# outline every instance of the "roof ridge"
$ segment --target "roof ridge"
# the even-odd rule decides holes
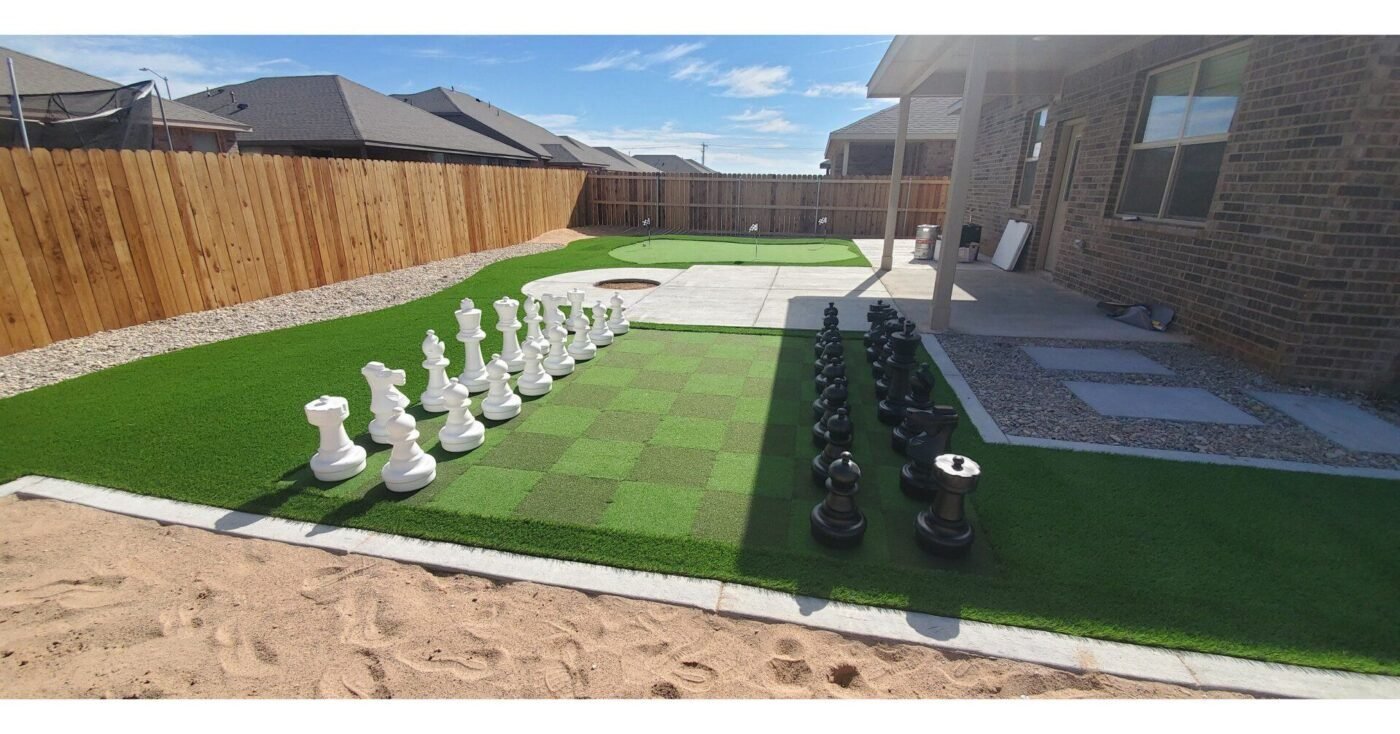
[[[351,104],[345,91],[344,83],[351,81],[346,78],[338,74],[329,75],[335,82],[336,91],[340,98],[343,106],[349,119],[352,130],[358,139],[363,140],[367,140],[366,136],[361,126],[360,121],[355,112],[353,105]]]

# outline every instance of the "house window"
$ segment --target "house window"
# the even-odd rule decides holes
[[[192,132],[189,134],[190,146],[190,150],[198,152],[215,153],[220,151],[217,134],[210,132]]]
[[[1048,112],[1048,108],[1041,108],[1030,113],[1029,120],[1029,133],[1027,145],[1025,151],[1017,199],[1017,206],[1029,206],[1033,192],[1036,173],[1041,153]]]
[[[1119,213],[1174,219],[1204,220],[1211,205],[1224,154],[1226,137],[1236,111],[1248,50],[1238,48],[1175,65],[1149,76],[1118,208]]]

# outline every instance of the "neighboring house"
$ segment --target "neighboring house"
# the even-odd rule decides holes
[[[595,149],[617,160],[620,164],[609,170],[635,173],[639,172],[648,173],[657,173],[658,169],[636,158],[611,147],[601,146]]]
[[[945,177],[950,174],[957,128],[956,107],[960,97],[921,97],[911,100],[903,168],[903,176],[928,176]],[[830,164],[828,174],[858,176],[878,175],[889,176],[892,169],[898,118],[898,106],[891,106],[830,133],[825,153]]]
[[[656,155],[649,154],[635,156],[635,158],[665,173],[719,173],[691,159],[671,154],[660,154]]]
[[[620,167],[615,159],[568,136],[560,136],[560,144],[545,144],[546,149],[552,154],[551,165],[584,168],[592,170],[606,170]]]
[[[169,124],[170,141],[176,151],[230,152],[236,150],[238,134],[252,131],[251,126],[171,100],[163,100],[164,116],[156,99],[152,96],[141,102],[150,106],[153,129],[153,147],[159,149],[167,148],[164,122]],[[0,48],[0,59],[11,58],[14,62],[16,80],[23,96],[99,91],[124,86],[117,82],[92,75],[11,49]],[[9,115],[10,103],[8,97],[14,93],[8,73],[0,73],[0,103],[3,107],[3,114]],[[18,142],[6,140],[0,143],[7,145]]]
[[[870,97],[967,95],[960,117],[968,118],[976,86],[964,87],[970,53],[978,54],[987,74],[968,177],[954,173],[950,201],[966,185],[968,221],[983,225],[983,247],[993,250],[1009,217],[1034,224],[1021,268],[1045,270],[1058,282],[1102,300],[1167,303],[1177,309],[1177,323],[1199,341],[1244,359],[1281,379],[1373,391],[1400,389],[1400,38],[1391,36],[1113,37],[988,37],[971,49],[965,37],[896,37],[869,84]]]
[[[353,157],[392,160],[523,165],[535,162],[537,156],[460,126],[337,75],[265,77],[184,97],[180,102],[251,125],[253,130],[239,139],[242,152],[327,157]]]

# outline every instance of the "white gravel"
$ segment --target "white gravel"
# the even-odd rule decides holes
[[[454,285],[492,262],[557,249],[580,236],[569,230],[558,230],[526,243],[458,257],[212,310],[189,314],[66,340],[0,358],[0,399],[149,356],[241,336],[372,311],[413,300]]]

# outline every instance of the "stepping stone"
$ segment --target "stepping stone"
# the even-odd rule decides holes
[[[1024,350],[1038,365],[1046,369],[1115,373],[1131,373],[1165,375],[1174,375],[1172,370],[1135,351],[1123,349],[1071,348],[1026,346]]]
[[[1400,428],[1346,401],[1327,397],[1257,391],[1248,391],[1251,396],[1267,404],[1350,451],[1382,453],[1400,455]]]
[[[1197,388],[1130,385],[1067,381],[1066,386],[1095,411],[1105,416],[1144,418],[1178,421],[1246,425],[1261,425],[1259,420],[1203,389]]]

